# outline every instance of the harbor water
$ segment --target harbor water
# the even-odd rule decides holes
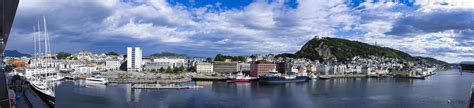
[[[131,89],[131,84],[103,85],[89,85],[82,81],[63,81],[56,89],[56,107],[61,108],[169,108],[247,108],[466,108],[470,98],[471,86],[474,81],[474,73],[461,73],[457,70],[449,70],[440,72],[424,80],[416,79],[395,79],[387,78],[383,79],[371,78],[343,78],[324,80],[311,80],[307,82],[293,83],[283,83],[271,84],[258,82],[244,83],[231,83],[215,81],[214,82],[204,81],[194,81],[186,84],[204,86],[204,88],[198,89]]]

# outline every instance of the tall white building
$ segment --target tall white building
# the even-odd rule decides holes
[[[129,47],[127,49],[127,71],[141,71],[142,69],[141,70],[142,58],[142,52],[140,48],[138,47],[133,47],[135,48]]]

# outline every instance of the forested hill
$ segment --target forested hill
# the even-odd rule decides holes
[[[404,52],[390,48],[386,47],[382,47],[368,44],[357,41],[353,41],[345,39],[335,38],[323,37],[325,38],[315,38],[307,42],[300,50],[295,53],[295,57],[302,58],[306,58],[314,60],[324,60],[334,58],[338,60],[346,60],[358,56],[364,57],[372,55],[375,56],[382,56],[392,58],[397,58],[406,60],[411,61],[415,60],[415,58],[408,54]]]

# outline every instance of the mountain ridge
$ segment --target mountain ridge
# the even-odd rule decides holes
[[[4,53],[5,56],[8,57],[21,57],[26,56],[27,57],[31,57],[31,55],[30,54],[22,53],[16,50],[5,50]]]

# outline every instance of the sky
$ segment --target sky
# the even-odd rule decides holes
[[[33,54],[33,27],[42,17],[46,17],[52,52],[64,51],[74,53],[84,50],[91,51],[95,53],[114,51],[124,54],[126,53],[126,47],[141,47],[145,55],[160,52],[172,52],[203,57],[212,57],[216,54],[236,55],[294,53],[300,49],[302,45],[316,36],[344,38],[396,49],[403,51],[415,56],[425,56],[432,57],[452,63],[463,61],[474,61],[474,0],[326,0],[20,0],[16,16],[7,46],[7,50],[16,50],[26,53]]]

